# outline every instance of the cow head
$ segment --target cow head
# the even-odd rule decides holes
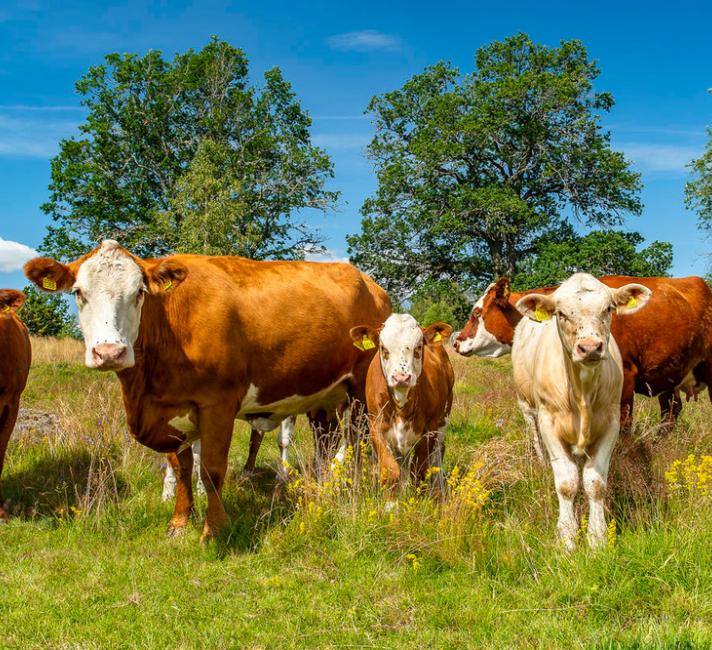
[[[646,305],[652,293],[649,289],[640,284],[630,283],[617,289],[609,288],[589,274],[579,273],[572,276],[558,287],[554,293],[547,295],[536,293],[526,295],[517,302],[517,308],[526,316],[536,321],[545,321],[554,318],[563,347],[575,363],[594,364],[607,357],[611,325],[611,316],[615,310],[620,316],[634,313]]]
[[[11,289],[0,289],[0,315],[14,314],[19,309],[20,309],[25,302],[25,294],[19,291]]]
[[[138,336],[142,308],[146,294],[158,294],[172,291],[187,276],[187,269],[181,264],[169,258],[162,260],[143,260],[133,255],[113,240],[105,240],[99,247],[76,261],[66,265],[49,258],[39,258],[29,261],[24,268],[25,275],[39,288],[48,292],[71,292],[75,297],[79,315],[79,321],[85,343],[85,363],[88,367],[103,370],[119,370],[133,366],[135,361],[133,346]]]
[[[350,332],[355,344],[363,345],[364,341],[371,341],[378,346],[381,368],[389,388],[399,406],[403,406],[407,401],[410,390],[415,386],[422,371],[424,349],[425,345],[440,345],[452,334],[452,327],[445,323],[434,323],[423,329],[410,314],[391,314],[380,331],[364,326],[352,328]]]
[[[521,316],[509,302],[510,290],[509,278],[501,278],[495,283],[490,284],[486,291],[475,304],[468,321],[465,326],[458,334],[453,342],[453,346],[458,353],[464,356],[470,356],[474,355],[492,358],[502,356],[511,352],[511,346],[514,329],[516,322]]]

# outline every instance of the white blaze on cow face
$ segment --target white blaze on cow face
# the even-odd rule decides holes
[[[476,320],[475,335],[464,339],[461,333],[453,344],[457,352],[465,357],[474,355],[482,357],[495,358],[511,353],[511,346],[499,341],[496,336],[487,330],[483,311],[485,298],[496,284],[492,282],[474,306],[466,330],[470,333]]]
[[[415,385],[422,371],[424,340],[423,332],[415,319],[410,314],[392,314],[386,321],[380,333],[380,340],[379,351],[381,367],[388,386],[391,390],[397,403],[402,406],[407,402],[409,391]]]
[[[616,289],[611,289],[589,274],[579,273],[570,277],[552,295],[531,294],[519,300],[517,307],[523,314],[537,321],[554,319],[563,347],[575,363],[596,364],[607,357],[611,326],[611,318],[614,311],[622,315],[634,313],[646,304],[651,294],[650,290],[641,285],[632,283]]]
[[[112,370],[132,367],[134,363],[134,344],[138,336],[141,313],[146,288],[142,270],[134,260],[119,248],[118,242],[106,240],[97,251],[80,266],[72,289],[78,308],[80,325],[85,341],[85,363],[89,368]]]

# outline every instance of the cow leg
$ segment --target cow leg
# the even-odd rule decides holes
[[[620,406],[620,430],[623,435],[629,435],[632,429],[633,417],[633,412],[635,389],[635,378],[638,371],[634,368],[624,368],[624,376]]]
[[[539,464],[543,467],[545,464],[545,459],[542,447],[541,438],[537,421],[536,409],[531,408],[527,402],[523,400],[518,400],[519,406],[527,428],[532,438],[533,447]]]
[[[19,398],[13,399],[10,404],[5,404],[0,411],[0,478],[2,475],[5,455],[9,440],[14,429],[19,409]],[[0,489],[0,523],[7,520],[8,516],[4,508],[4,500],[2,496],[2,492]]]
[[[658,400],[660,405],[662,426],[664,431],[667,431],[673,427],[682,409],[682,403],[679,395],[674,391],[668,391],[658,395]]]
[[[568,449],[566,449],[554,432],[553,420],[549,414],[541,410],[538,420],[543,441],[545,445],[550,459],[559,505],[559,513],[557,528],[561,540],[568,550],[573,550],[578,530],[578,524],[574,510],[574,501],[579,488],[580,479],[577,465]]]
[[[204,496],[206,492],[204,484],[202,480],[200,471],[201,465],[201,456],[202,448],[200,438],[192,444],[193,465],[193,469],[196,475],[196,491],[199,496]]]
[[[355,446],[352,433],[353,427],[351,420],[351,410],[350,406],[346,406],[343,410],[342,414],[341,423],[342,434],[341,439],[341,443],[335,456],[334,460],[342,464],[344,463],[349,444],[350,445],[355,453]]]
[[[164,475],[162,497],[162,501],[166,502],[174,498],[176,489],[176,474],[173,468],[173,464],[170,459],[171,454],[167,454],[167,464]]]
[[[587,536],[589,544],[593,549],[606,544],[607,530],[605,519],[605,499],[607,484],[607,479],[612,451],[618,438],[619,430],[619,422],[613,421],[608,431],[597,443],[592,453],[586,461],[583,472],[583,486],[589,501],[589,515]]]
[[[280,458],[277,470],[277,480],[281,482],[287,482],[289,475],[289,459],[288,452],[294,433],[296,418],[295,416],[291,416],[282,421],[278,435],[278,445],[280,453]]]
[[[376,423],[370,427],[370,439],[377,457],[378,465],[379,477],[382,484],[392,493],[397,486],[400,480],[401,470],[399,465],[385,439],[379,425]]]
[[[173,516],[169,523],[168,532],[169,536],[179,535],[187,526],[193,510],[192,476],[193,468],[193,452],[191,448],[187,448],[177,453],[171,453],[167,454],[170,470],[173,477],[172,488],[176,498]],[[164,480],[164,497],[166,492],[166,484]],[[168,478],[168,469],[165,477]]]
[[[221,496],[227,469],[228,459],[234,421],[234,411],[226,409],[223,405],[200,409],[198,419],[202,444],[201,465],[201,476],[206,490],[208,503],[205,523],[201,539],[202,544],[217,536],[227,519]]]
[[[255,472],[255,468],[257,455],[261,446],[264,435],[264,432],[252,427],[251,432],[248,457],[242,472],[244,476],[252,476]]]

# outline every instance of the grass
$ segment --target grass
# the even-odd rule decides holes
[[[27,427],[10,442],[2,482],[14,518],[0,529],[0,647],[250,647],[487,647],[708,648],[712,643],[712,502],[704,487],[712,483],[701,457],[712,450],[711,405],[706,401],[688,405],[677,428],[664,436],[657,428],[656,401],[638,399],[634,442],[617,447],[609,516],[617,524],[608,549],[592,553],[583,544],[572,554],[563,554],[555,542],[556,503],[549,470],[536,465],[515,403],[507,360],[484,361],[454,358],[458,385],[443,471],[453,487],[445,502],[405,490],[396,511],[389,511],[368,464],[347,463],[321,484],[313,481],[308,468],[312,452],[310,435],[300,417],[290,486],[275,491],[276,436],[267,434],[259,459],[260,476],[250,480],[240,477],[249,435],[245,425],[236,425],[225,502],[232,521],[222,538],[205,549],[198,544],[203,502],[192,527],[182,538],[168,539],[164,533],[173,506],[160,502],[163,460],[128,437],[116,377],[84,370],[77,350],[62,349],[55,358],[50,344],[35,359],[22,407],[52,413],[52,426]]]

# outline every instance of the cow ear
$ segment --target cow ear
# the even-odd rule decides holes
[[[20,309],[25,302],[25,294],[19,291],[8,289],[2,289],[0,292],[0,313],[13,313]]]
[[[502,277],[496,282],[494,287],[496,304],[501,307],[506,307],[508,304],[511,291],[510,280],[506,277]]]
[[[172,291],[185,279],[188,274],[188,270],[186,266],[175,259],[168,258],[149,263],[152,265],[145,269],[148,288],[150,292],[155,294],[168,293]]]
[[[613,294],[614,303],[617,309],[617,313],[621,315],[629,315],[635,313],[646,305],[652,295],[652,291],[643,285],[635,283],[630,283],[619,288],[612,290]]]
[[[23,268],[25,276],[39,288],[46,292],[66,292],[70,290],[74,284],[76,278],[74,273],[70,267],[50,258],[42,257],[28,261]]]
[[[532,293],[520,298],[516,304],[516,308],[524,315],[537,322],[542,322],[550,319],[554,313],[555,309],[555,304],[552,298],[542,294]]]
[[[436,322],[423,329],[423,334],[426,345],[440,345],[452,335],[453,327],[447,323],[441,322]]]
[[[363,352],[374,348],[378,345],[379,337],[379,331],[372,327],[363,325],[351,328],[350,333],[354,346]]]

